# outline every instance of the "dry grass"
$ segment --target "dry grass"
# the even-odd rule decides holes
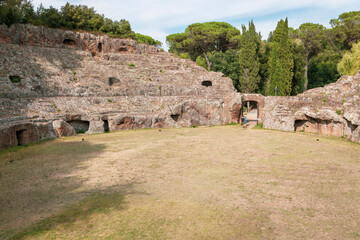
[[[238,239],[360,239],[360,145],[337,139],[301,133],[287,133],[274,131],[243,129],[239,126],[217,127],[189,129],[138,130],[88,136],[83,143],[80,137],[59,139],[19,149],[11,149],[13,162],[9,162],[7,150],[0,153],[0,239]]]

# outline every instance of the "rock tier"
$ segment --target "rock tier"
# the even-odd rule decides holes
[[[106,36],[47,28],[38,26],[14,24],[9,28],[4,25],[0,27],[0,149],[61,136],[70,136],[77,132],[87,134],[138,128],[177,127],[189,127],[193,125],[218,125],[232,122],[231,106],[240,106],[240,97],[235,91],[231,80],[220,73],[210,72],[192,62],[161,51],[156,47],[137,43],[136,41],[127,39],[113,39]]]

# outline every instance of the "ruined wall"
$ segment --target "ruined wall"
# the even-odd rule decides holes
[[[219,125],[231,122],[236,107],[241,106],[241,96],[236,93],[231,80],[220,73],[209,72],[189,60],[179,58],[169,53],[162,52],[156,47],[137,43],[133,40],[121,39],[113,39],[106,36],[55,29],[37,26],[15,24],[9,28],[4,25],[0,27],[0,149],[18,145],[18,141],[27,137],[25,143],[62,136],[71,136],[77,132],[95,133],[140,128],[175,127],[189,127],[193,125]],[[22,126],[27,126],[22,130],[16,130]]]
[[[360,142],[360,71],[354,76],[344,76],[335,83],[330,84],[322,88],[312,89],[294,97],[272,97],[274,96],[265,97],[265,104],[263,112],[264,122],[263,124],[264,128],[288,131],[299,131],[315,133],[340,137],[345,137],[351,141]]]
[[[133,40],[123,39],[112,39],[107,36],[54,29],[38,26],[15,24],[9,28],[4,25],[0,26],[0,149],[63,136],[71,136],[83,131],[88,134],[139,128],[188,127],[195,125],[219,125],[239,121],[243,101],[257,101],[259,110],[259,120],[265,128],[287,131],[302,131],[337,136],[344,136],[353,141],[360,142],[360,73],[353,77],[344,75],[339,81],[322,88],[313,89],[294,97],[267,97],[257,94],[237,94],[230,80],[221,73],[209,72],[189,60],[179,58],[169,53],[162,52],[156,47],[137,43]]]

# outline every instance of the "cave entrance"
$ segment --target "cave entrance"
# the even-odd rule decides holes
[[[171,115],[170,115],[172,119],[176,122],[177,122],[180,116],[180,114],[173,114]]]
[[[306,120],[295,120],[294,125],[294,129],[295,133],[296,131],[305,132],[306,123],[309,121]]]
[[[244,101],[242,105],[242,107],[240,115],[241,122],[242,124],[252,121],[250,122],[254,122],[258,123],[259,111],[259,105],[257,101]]]
[[[88,121],[78,120],[74,120],[72,121],[68,121],[69,124],[73,127],[77,134],[82,134],[88,131],[89,129],[90,122]]]
[[[20,146],[27,144],[26,131],[27,130],[18,130],[20,131],[16,131],[16,133],[17,145]]]
[[[104,131],[105,133],[110,132],[109,125],[109,124],[108,120],[103,120],[104,124],[103,123]]]

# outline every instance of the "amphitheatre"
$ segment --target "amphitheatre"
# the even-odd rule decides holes
[[[238,93],[235,89],[231,79],[218,72],[210,72],[191,61],[129,39],[117,39],[91,33],[70,31],[23,24],[0,25],[0,188],[0,239],[261,239],[360,239],[360,70],[355,76],[342,76],[337,82],[290,97]],[[244,128],[240,125],[246,103],[256,106],[256,121],[262,129]]]

